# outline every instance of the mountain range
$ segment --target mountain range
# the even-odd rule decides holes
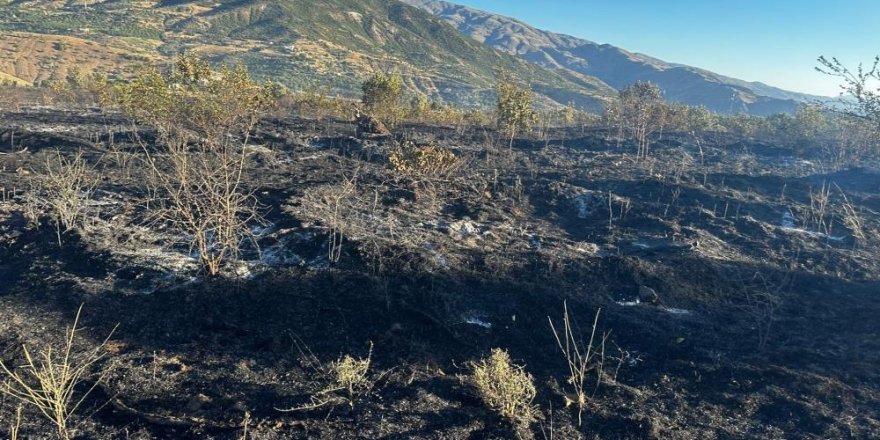
[[[737,80],[692,67],[668,63],[623,49],[537,29],[520,21],[445,2],[431,0],[0,0],[0,79],[28,85],[64,76],[74,66],[81,70],[109,72],[117,76],[129,76],[142,65],[165,62],[181,51],[193,52],[218,62],[245,63],[258,78],[275,80],[293,89],[321,89],[356,97],[361,81],[375,71],[396,71],[402,74],[409,92],[464,106],[491,104],[498,70],[512,71],[534,88],[539,102],[552,105],[570,103],[591,110],[598,110],[622,88],[638,80],[657,82],[669,100],[703,106],[720,113],[748,113],[761,115],[789,111],[814,98],[761,84]]]
[[[518,20],[439,0],[401,0],[406,3],[422,8],[444,19],[463,33],[487,45],[551,69],[567,69],[597,78],[616,89],[621,89],[637,81],[651,81],[664,90],[666,98],[670,101],[705,107],[720,113],[747,113],[761,115],[792,111],[803,103],[827,98],[782,90],[759,82],[750,82],[728,77],[694,67],[666,62],[646,55],[635,53],[607,44],[599,44],[579,38],[538,29]]]

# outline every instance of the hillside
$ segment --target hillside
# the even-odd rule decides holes
[[[667,99],[671,101],[704,106],[714,111],[728,114],[742,112],[761,115],[792,111],[801,103],[822,98],[788,91],[755,82],[747,82],[686,65],[674,64],[605,44],[599,44],[578,38],[537,29],[521,21],[438,0],[402,0],[407,3],[424,9],[444,19],[462,32],[478,41],[546,67],[560,68],[595,77],[618,89],[625,87],[638,80],[655,82],[665,91]]]
[[[732,135],[701,134],[706,141],[697,145],[684,133],[665,133],[646,164],[633,161],[634,149],[606,137],[604,129],[553,129],[548,142],[532,137],[496,142],[505,135],[490,127],[440,127],[415,123],[406,126],[407,139],[451,152],[462,161],[448,174],[423,177],[396,172],[389,158],[400,139],[360,140],[353,122],[284,116],[263,121],[255,130],[245,163],[243,189],[266,208],[263,219],[248,224],[256,232],[220,277],[206,275],[181,232],[154,220],[156,197],[144,147],[133,141],[146,131],[118,114],[42,108],[0,112],[0,347],[1,363],[17,367],[27,362],[23,346],[35,353],[50,344],[58,347],[83,306],[76,346],[104,354],[75,398],[95,382],[97,389],[70,418],[78,440],[225,440],[558,439],[563,440],[824,439],[880,439],[880,339],[876,338],[880,301],[880,201],[876,160],[854,169],[831,172],[824,155],[791,156],[790,150]],[[474,366],[499,347],[529,374],[535,390],[534,409],[542,418],[522,427],[505,420],[480,393]],[[50,164],[79,157],[95,176],[94,188],[74,193],[86,208],[76,229],[59,233],[42,171]],[[588,343],[594,321],[599,354],[588,373],[589,402],[580,424],[569,367],[549,322],[560,328],[569,314],[578,347]],[[20,439],[55,439],[50,422],[31,406],[23,408]],[[346,360],[370,360],[354,393],[344,393],[336,385]],[[8,438],[18,403],[0,397],[0,438]],[[827,214],[816,214],[818,188],[829,188]],[[858,228],[846,223],[847,211],[861,213]]]
[[[474,41],[429,13],[401,3],[376,0],[325,0],[308,2],[299,0],[145,1],[120,0],[116,1],[74,2],[10,1],[5,7],[11,12],[0,18],[0,72],[30,82],[48,79],[52,74],[63,75],[69,67],[89,60],[86,65],[124,75],[134,66],[168,58],[183,50],[203,54],[216,61],[245,63],[258,77],[275,80],[295,89],[316,87],[351,95],[356,94],[361,80],[374,71],[400,71],[407,79],[408,90],[462,105],[477,105],[489,101],[498,68],[514,71],[525,81],[529,81],[546,102],[575,102],[580,106],[596,109],[615,91],[604,82],[575,71],[545,69]],[[74,40],[58,45],[59,39]]]

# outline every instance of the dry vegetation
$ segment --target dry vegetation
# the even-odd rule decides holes
[[[82,348],[77,342],[77,334],[81,307],[71,326],[67,330],[63,345],[58,347],[48,345],[33,353],[26,346],[22,348],[25,361],[23,366],[10,366],[0,361],[0,369],[5,383],[0,392],[27,405],[35,408],[55,426],[59,437],[66,440],[72,438],[71,418],[102,379],[103,373],[94,371],[98,363],[105,358],[104,346],[110,336],[101,344],[93,348]],[[21,413],[19,409],[10,435],[15,438],[20,427]]]
[[[514,364],[505,350],[497,348],[492,350],[489,357],[474,363],[472,367],[473,371],[472,380],[482,399],[490,408],[515,425],[526,428],[537,419],[538,408],[533,404],[536,395],[536,391],[532,376],[525,371],[524,367]]]
[[[564,306],[563,321],[563,327],[558,331],[551,318],[550,325],[558,346],[564,357],[569,370],[569,376],[566,382],[574,389],[573,398],[566,398],[566,406],[575,405],[578,409],[578,425],[582,424],[582,412],[586,409],[591,388],[596,389],[601,384],[605,359],[605,346],[608,335],[599,335],[599,341],[596,334],[600,311],[597,312],[591,328],[589,340],[585,341],[576,334],[575,327],[571,320],[566,302]],[[588,380],[591,373],[595,376],[595,388]]]
[[[495,112],[453,109],[417,96],[408,104],[399,75],[377,75],[364,82],[361,106],[394,128],[389,136],[359,138],[351,120],[351,102],[323,91],[285,94],[273,85],[256,83],[242,67],[214,67],[195,57],[181,57],[170,70],[148,69],[126,82],[74,72],[56,85],[70,105],[101,102],[104,112],[75,117],[90,122],[88,137],[64,137],[23,124],[0,129],[0,141],[26,146],[4,151],[0,225],[6,239],[0,273],[12,293],[0,305],[16,316],[40,315],[41,307],[65,307],[68,296],[92,302],[101,314],[94,327],[125,312],[126,343],[112,352],[125,371],[105,379],[106,343],[89,350],[76,343],[79,313],[60,347],[12,353],[9,340],[0,338],[0,364],[7,380],[4,393],[27,405],[24,411],[2,404],[0,414],[11,416],[10,438],[23,437],[41,414],[65,440],[88,420],[96,438],[114,438],[137,428],[144,438],[351,438],[416,437],[443,430],[451,438],[530,437],[536,421],[549,419],[558,438],[702,438],[730,436],[832,438],[843,432],[841,411],[858,422],[850,437],[866,439],[880,432],[875,411],[865,404],[875,393],[877,350],[870,323],[843,326],[853,313],[864,318],[879,310],[872,294],[877,285],[877,196],[870,188],[878,139],[868,136],[830,147],[827,127],[850,130],[853,117],[813,108],[779,118],[723,117],[698,109],[666,104],[655,85],[638,84],[624,91],[602,116],[567,108],[534,109],[530,88],[502,75]],[[97,404],[94,417],[78,414],[91,391],[101,388],[114,412]],[[61,248],[46,244],[42,226],[16,220],[51,216]],[[308,332],[325,364],[310,350],[294,350],[298,331]],[[48,113],[9,113],[20,122],[67,115]],[[3,324],[10,335],[36,324],[20,318]],[[34,287],[46,286],[51,300],[32,301]],[[612,344],[604,323],[614,327],[618,357],[607,354]],[[77,148],[50,145],[60,139],[81,141]],[[382,341],[360,358],[365,340]],[[841,375],[840,358],[858,360]],[[841,296],[838,301],[816,293],[827,288]],[[26,194],[4,189],[28,182]],[[825,400],[828,389],[841,396],[839,403]],[[617,362],[613,374],[606,371],[606,359]],[[576,317],[593,317],[581,330]],[[797,137],[796,147],[778,140]]]
[[[164,76],[156,70],[148,71],[130,82],[116,88],[113,93],[121,108],[136,121],[154,127],[163,150],[156,154],[154,145],[139,141],[146,155],[145,163],[151,171],[151,192],[155,194],[151,207],[155,221],[173,227],[190,237],[189,248],[197,253],[204,268],[211,275],[217,275],[227,261],[236,259],[244,241],[252,238],[252,226],[260,220],[258,201],[242,185],[249,154],[249,142],[254,127],[274,102],[274,87],[270,84],[260,85],[252,81],[243,67],[214,70],[205,62],[196,58],[181,57],[170,75]]]

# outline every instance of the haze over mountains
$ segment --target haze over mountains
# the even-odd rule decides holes
[[[166,61],[183,50],[203,55],[217,62],[244,62],[257,77],[276,80],[294,89],[320,88],[356,97],[360,82],[373,71],[397,71],[403,75],[409,92],[465,106],[491,104],[497,69],[514,70],[523,80],[531,83],[541,103],[552,104],[570,103],[596,111],[620,89],[638,80],[655,82],[663,88],[669,100],[703,106],[720,113],[748,113],[762,115],[788,111],[815,97],[730,78],[688,66],[673,64],[611,46],[537,29],[519,21],[436,0],[218,0],[165,0],[159,1],[109,0],[71,1],[0,0],[0,79],[27,85],[64,76],[71,67],[126,76],[140,65]]]

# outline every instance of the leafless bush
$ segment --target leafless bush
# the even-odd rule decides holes
[[[67,329],[64,345],[57,349],[48,344],[34,355],[24,346],[25,364],[19,368],[12,367],[0,361],[0,369],[7,380],[0,392],[36,409],[56,427],[59,437],[66,440],[71,438],[70,419],[103,378],[103,373],[99,373],[92,386],[82,393],[77,392],[82,384],[91,377],[94,366],[104,358],[104,347],[110,335],[103,343],[92,349],[84,350],[76,347],[75,340],[81,311],[80,307],[72,326]]]
[[[372,185],[356,181],[350,180],[309,189],[296,205],[288,209],[302,218],[318,222],[326,227],[330,236],[328,251],[332,261],[336,261],[340,257],[343,240],[358,241],[365,247],[374,249],[377,254],[393,248],[402,248],[414,250],[423,250],[428,234],[414,219],[419,213],[390,210],[380,204],[380,199],[389,189],[383,185]]]
[[[731,277],[732,284],[738,287],[742,295],[738,300],[738,306],[747,316],[751,322],[757,334],[757,350],[763,350],[771,338],[777,318],[777,312],[782,305],[785,297],[790,291],[794,282],[794,271],[790,269],[776,275],[770,275],[757,271],[749,275],[735,274]]]
[[[327,196],[326,200],[328,209],[327,215],[324,219],[325,224],[329,227],[328,252],[328,260],[336,264],[341,257],[345,236],[343,232],[347,229],[348,215],[348,210],[346,205],[349,201],[349,198],[354,196],[357,189],[357,180],[359,170],[355,170],[354,174],[350,177],[344,175],[343,180],[337,188],[337,191],[330,192]]]
[[[569,376],[567,380],[574,390],[574,399],[566,397],[566,406],[575,405],[578,409],[578,426],[582,424],[582,413],[586,407],[588,395],[588,379],[591,373],[595,376],[595,387],[599,386],[602,380],[605,357],[605,344],[609,334],[603,334],[600,341],[596,341],[596,333],[601,310],[596,312],[589,339],[586,343],[576,335],[566,303],[564,303],[563,328],[558,331],[552,319],[548,317],[552,331],[569,369]]]
[[[74,157],[67,159],[58,151],[53,157],[47,158],[43,172],[34,174],[34,189],[27,197],[30,213],[34,216],[38,216],[37,212],[44,211],[50,212],[56,227],[59,243],[60,245],[62,232],[67,232],[81,226],[83,220],[88,214],[89,207],[88,202],[91,197],[97,182],[92,169],[83,158],[83,154],[80,150]]]

